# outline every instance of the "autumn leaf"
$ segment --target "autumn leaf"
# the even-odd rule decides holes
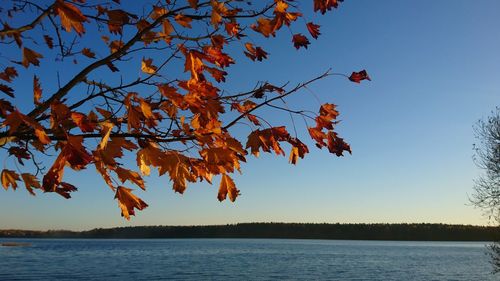
[[[14,90],[10,87],[4,84],[1,84],[0,82],[0,91],[1,91],[7,95],[13,98],[14,98]]]
[[[122,34],[123,25],[128,24],[130,20],[129,14],[122,10],[117,9],[115,10],[107,10],[106,12],[109,19],[108,24],[108,28],[111,34]]]
[[[74,192],[78,190],[77,189],[74,185],[64,182],[61,182],[60,185],[55,188],[54,192],[55,192],[63,197],[67,199],[71,198],[70,192]]]
[[[18,185],[17,185],[16,181],[19,181],[19,175],[14,171],[6,169],[3,169],[1,173],[1,179],[2,185],[5,190],[7,190],[10,185],[14,190],[16,189]]]
[[[22,173],[21,176],[26,188],[31,195],[35,196],[35,194],[33,190],[33,188],[37,189],[41,189],[41,186],[37,178],[33,175],[29,173]]]
[[[22,165],[24,165],[23,159],[31,159],[31,154],[29,154],[27,149],[25,148],[15,146],[11,146],[8,150],[9,155],[13,155],[14,156],[18,159],[18,163]],[[2,144],[1,141],[0,144]]]
[[[318,10],[323,14],[325,14],[327,10],[329,11],[333,8],[337,8],[340,2],[343,2],[343,0],[314,0],[314,12],[318,11]]]
[[[191,28],[191,26],[192,18],[189,17],[181,14],[177,14],[174,19],[180,25],[186,28]]]
[[[253,155],[258,156],[259,154],[259,150],[261,149],[265,152],[271,152],[272,149],[276,154],[280,155],[284,155],[284,151],[279,144],[280,141],[287,141],[291,138],[289,134],[284,126],[279,127],[275,127],[267,129],[261,130],[256,130],[249,134],[246,146],[247,149],[250,148]]]
[[[292,149],[290,154],[289,161],[290,163],[295,165],[296,164],[299,157],[303,159],[306,153],[309,153],[309,150],[307,146],[298,139],[296,138],[292,138],[288,141],[292,144]]]
[[[42,95],[42,90],[39,81],[38,77],[35,75],[33,79],[33,86],[34,100],[34,104],[36,104],[36,105],[40,104],[40,99]]]
[[[257,24],[255,24],[251,25],[251,28],[255,31],[260,33],[266,37],[268,37],[275,34],[275,26],[272,21],[272,20],[260,17],[257,21]]]
[[[142,210],[149,206],[142,200],[136,196],[131,193],[132,189],[120,186],[116,190],[115,199],[118,199],[118,204],[121,210],[121,215],[130,221],[130,215],[135,215],[135,209]]]
[[[351,77],[350,75],[349,80],[356,83],[360,83],[360,81],[365,80],[371,81],[371,80],[366,71],[367,70],[362,70],[358,72],[352,72]]]
[[[96,126],[95,123],[90,120],[85,114],[78,112],[72,112],[71,114],[71,118],[75,124],[79,127],[81,131],[85,133],[88,132],[92,132],[94,131]]]
[[[15,68],[13,67],[6,67],[3,72],[0,72],[0,79],[4,80],[5,81],[11,83],[14,78],[18,76],[18,74]]]
[[[197,9],[198,7],[198,0],[188,0],[189,4],[193,9]]]
[[[106,121],[100,124],[101,130],[101,134],[104,136],[99,144],[99,148],[104,150],[108,142],[112,129],[114,126],[114,124]]]
[[[292,42],[294,43],[294,47],[297,49],[300,49],[298,48],[303,47],[307,49],[307,47],[310,43],[308,39],[308,38],[301,34],[295,34],[294,36],[293,34]]]
[[[53,38],[48,35],[44,35],[44,38],[45,42],[49,49],[53,49],[54,45],[53,42]]]
[[[71,32],[73,28],[77,34],[81,36],[85,31],[83,26],[83,22],[87,21],[87,19],[81,12],[78,7],[70,3],[66,2],[62,0],[56,0],[54,7],[55,13],[60,17],[62,25],[67,32]]]
[[[318,37],[321,33],[319,31],[320,26],[315,24],[311,22],[310,22],[306,24],[306,26],[309,32],[313,38],[317,39]]]
[[[222,201],[226,199],[227,195],[229,195],[229,198],[233,203],[236,199],[238,195],[239,197],[240,193],[240,192],[236,187],[234,182],[227,174],[223,174],[221,180],[219,188],[218,196],[217,197],[219,201]]]
[[[88,48],[83,48],[81,52],[83,52],[81,53],[87,57],[91,58],[95,58],[95,53],[93,52]]]
[[[248,50],[243,53],[252,60],[255,61],[255,60],[262,61],[263,59],[267,59],[267,57],[268,53],[264,51],[261,47],[254,47],[253,44],[249,43],[245,43],[245,45],[246,49]]]
[[[39,66],[40,60],[39,62],[39,58],[43,58],[44,57],[40,54],[28,48],[23,48],[22,52],[23,54],[22,65],[26,68],[28,68],[29,64],[32,64],[36,66]]]
[[[114,170],[121,182],[123,183],[128,180],[129,181],[137,185],[142,189],[145,190],[145,185],[144,181],[141,176],[137,172],[119,167],[118,167]]]
[[[141,70],[146,73],[149,74],[155,74],[158,68],[156,66],[152,65],[152,60],[150,57],[149,59],[143,58],[141,64]]]
[[[328,134],[328,149],[330,153],[336,154],[336,156],[343,156],[343,152],[346,151],[350,153],[351,153],[351,151],[350,147],[342,138],[338,137],[336,133],[335,133],[331,131]]]

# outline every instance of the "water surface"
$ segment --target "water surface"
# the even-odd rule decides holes
[[[384,241],[320,240],[250,239],[132,239],[128,240],[82,239],[0,239],[0,242],[27,242],[32,244],[28,247],[0,247],[0,280],[184,280],[385,280],[500,280],[500,276],[490,275],[491,269],[484,242],[418,242]]]

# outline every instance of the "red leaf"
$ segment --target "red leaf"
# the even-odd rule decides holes
[[[371,81],[371,80],[366,71],[367,70],[362,70],[358,72],[352,72],[351,77],[350,75],[349,80],[356,83],[360,83],[360,81],[365,80]]]
[[[292,42],[294,43],[294,47],[297,49],[300,49],[298,48],[303,47],[307,49],[307,47],[310,43],[308,39],[308,38],[301,34],[295,34],[294,36],[293,34]]]
[[[309,32],[313,38],[317,39],[320,34],[319,29],[320,26],[315,24],[311,22],[310,22],[306,25]]]

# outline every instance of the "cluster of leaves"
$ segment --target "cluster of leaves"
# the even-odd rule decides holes
[[[43,6],[36,1],[12,0],[2,4],[3,27],[0,31],[0,42],[9,47],[8,64],[0,73],[0,91],[9,96],[0,100],[0,146],[22,166],[14,170],[3,167],[1,181],[4,188],[16,189],[21,180],[32,195],[36,189],[46,192],[55,192],[67,198],[78,188],[63,180],[66,167],[79,171],[92,165],[114,193],[124,217],[128,219],[135,211],[144,209],[148,205],[124,186],[127,181],[145,190],[144,176],[149,175],[153,166],[160,176],[168,174],[175,192],[184,193],[189,182],[212,181],[213,176],[221,175],[217,199],[234,201],[240,193],[230,175],[240,169],[240,163],[246,161],[248,152],[258,157],[260,151],[285,155],[282,144],[287,143],[291,146],[290,162],[294,164],[309,151],[307,145],[289,133],[285,126],[273,126],[257,114],[258,109],[266,108],[286,111],[314,121],[307,131],[318,146],[338,156],[351,149],[335,131],[338,114],[334,104],[322,104],[315,117],[304,111],[295,111],[275,104],[315,81],[333,74],[329,72],[289,89],[262,81],[252,90],[229,95],[222,89],[229,66],[235,63],[233,56],[226,52],[228,45],[241,47],[241,52],[252,61],[262,61],[270,56],[262,46],[256,46],[251,36],[275,37],[278,31],[284,27],[291,29],[304,16],[295,0],[260,1],[252,4],[236,0],[184,1],[159,1],[140,14],[118,1],[55,0],[52,4]],[[68,60],[85,65],[67,81],[48,93],[41,72],[33,75],[19,66],[36,71],[38,66],[50,65],[46,58],[51,56],[61,63]],[[18,93],[10,85],[16,79],[33,82],[33,110],[22,113]],[[98,74],[108,70],[110,76],[123,74],[120,68],[130,67],[129,59],[142,57],[140,70],[144,73],[127,82],[124,74],[116,84],[102,80]],[[341,0],[313,0],[314,11],[324,13],[338,7]],[[230,128],[243,122],[252,127],[245,144],[230,132]],[[292,42],[295,49],[306,48],[311,43],[304,34],[292,34]],[[126,153],[134,153],[139,171],[135,171],[120,163]],[[55,154],[53,163],[46,170],[36,158],[38,154]],[[320,25],[306,21],[305,28],[315,40],[320,34]],[[186,74],[166,74],[165,65],[174,65],[180,62]],[[356,83],[369,78],[365,70],[344,77]],[[45,44],[48,50],[42,54],[34,46]],[[47,66],[43,74],[54,76]],[[96,45],[104,44],[107,54]],[[94,146],[91,142],[92,138],[99,140]],[[103,41],[96,42],[96,33]],[[26,160],[33,164],[24,166]]]

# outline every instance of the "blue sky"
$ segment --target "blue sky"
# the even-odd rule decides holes
[[[288,158],[265,154],[257,158],[250,157],[242,168],[243,174],[233,177],[242,193],[235,203],[216,201],[218,179],[212,187],[205,183],[190,185],[184,195],[173,193],[168,178],[147,177],[148,191],[138,193],[150,206],[128,222],[122,219],[112,193],[92,168],[76,173],[68,169],[64,176],[78,184],[79,189],[69,201],[55,194],[40,194],[33,198],[24,190],[2,192],[0,196],[0,228],[49,229],[76,229],[136,225],[165,225],[218,224],[259,221],[306,222],[425,222],[487,224],[488,220],[469,204],[467,198],[472,192],[473,181],[480,173],[472,161],[474,137],[472,127],[477,120],[488,115],[500,102],[500,16],[500,2],[496,1],[346,1],[339,10],[314,18],[321,26],[322,35],[305,50],[293,48],[288,31],[280,33],[275,40],[264,43],[270,56],[264,63],[253,63],[240,55],[235,58],[239,62],[230,68],[227,89],[249,89],[258,80],[266,80],[278,84],[289,81],[294,84],[307,80],[331,68],[336,72],[348,73],[366,68],[373,81],[358,85],[338,77],[330,77],[318,82],[291,98],[289,102],[292,108],[307,107],[317,110],[318,104],[311,92],[323,102],[338,104],[342,121],[337,130],[351,145],[354,154],[339,158],[316,148],[308,141],[311,153],[295,166],[288,164]],[[290,123],[288,115],[278,116],[265,112],[276,123]],[[296,119],[299,129],[305,131],[302,120]],[[306,32],[298,27],[294,32]]]

